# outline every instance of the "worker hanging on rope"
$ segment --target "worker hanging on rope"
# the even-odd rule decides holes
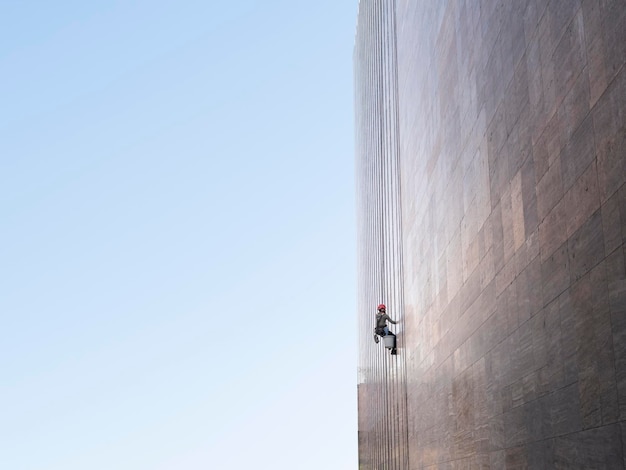
[[[387,321],[393,324],[397,324],[399,322],[392,320],[386,312],[386,307],[383,303],[378,306],[378,311],[376,315],[376,325],[374,329],[374,339],[377,344],[379,341],[379,336],[383,337],[386,336],[394,336],[394,346],[390,354],[396,355],[395,340],[395,334],[390,331],[387,325]]]

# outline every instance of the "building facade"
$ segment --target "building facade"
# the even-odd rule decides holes
[[[354,54],[358,233],[359,415],[359,458],[361,469],[502,468],[626,468],[626,71],[626,0],[360,0]],[[397,319],[398,355],[393,356],[373,340],[373,320],[377,304],[386,303],[391,317]]]

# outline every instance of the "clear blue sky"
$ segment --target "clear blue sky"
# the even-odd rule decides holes
[[[352,53],[357,3],[332,0],[153,1],[4,1],[0,8],[0,469],[17,470],[356,469],[357,465],[356,370],[356,262],[354,206]]]

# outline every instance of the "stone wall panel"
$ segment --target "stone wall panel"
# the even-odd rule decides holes
[[[355,49],[356,156],[359,199],[359,456],[362,469],[529,468],[626,468],[626,67],[626,0],[457,0],[434,2],[403,0],[360,0]],[[397,357],[372,341],[373,310],[378,302],[387,303],[399,320]]]

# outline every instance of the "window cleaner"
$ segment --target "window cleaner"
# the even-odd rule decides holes
[[[396,335],[390,331],[387,325],[387,321],[393,324],[399,323],[390,318],[386,311],[386,307],[384,304],[380,304],[377,309],[376,318],[376,325],[374,329],[374,339],[377,344],[379,341],[379,336],[382,337],[386,348],[391,350],[392,355],[397,355],[396,344]]]

